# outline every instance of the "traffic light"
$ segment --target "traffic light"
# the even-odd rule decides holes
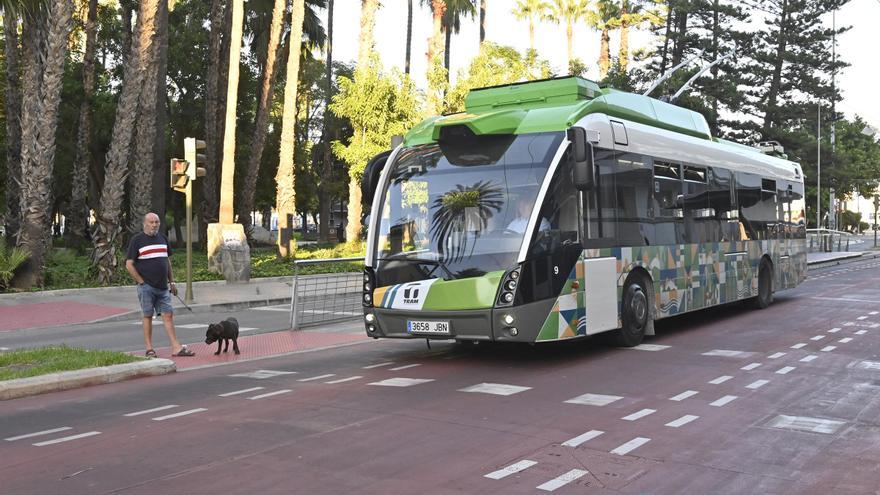
[[[207,161],[204,155],[197,152],[206,148],[206,144],[205,141],[192,138],[185,138],[184,142],[185,152],[185,160],[189,163],[189,167],[187,169],[187,174],[190,180],[194,180],[198,177],[204,177],[206,173],[205,169],[201,166]]]
[[[190,179],[188,172],[189,165],[187,161],[179,158],[172,158],[170,161],[170,180],[171,188],[176,191],[185,193]]]

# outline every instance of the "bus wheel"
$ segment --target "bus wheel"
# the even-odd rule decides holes
[[[643,277],[636,277],[628,283],[624,289],[622,312],[622,318],[623,324],[622,328],[615,332],[615,340],[617,345],[625,347],[633,347],[639,345],[643,340],[650,316],[649,304],[645,282]]]
[[[758,282],[758,294],[754,299],[753,305],[757,309],[763,309],[769,306],[773,301],[772,279],[773,275],[773,271],[770,262],[765,259],[762,259],[759,269]]]

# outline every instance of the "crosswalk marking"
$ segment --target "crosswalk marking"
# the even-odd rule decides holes
[[[649,438],[641,437],[637,437],[634,439],[629,441],[611,451],[609,453],[620,455],[624,455],[649,442],[650,440]]]
[[[777,359],[781,357],[786,355],[786,353],[784,352],[777,352],[767,357],[770,359]]]
[[[829,330],[828,329],[828,333],[836,333],[840,331],[842,329],[838,327],[836,327]]]
[[[839,338],[838,342],[843,343],[848,343],[852,341],[853,339],[849,337],[844,338],[840,339]]]
[[[699,416],[693,415],[686,415],[673,421],[666,424],[665,426],[676,428],[680,427],[693,421],[699,418]]]
[[[856,335],[863,335],[867,333],[867,331],[865,330],[860,330],[853,333]]]
[[[827,346],[823,348],[822,347],[821,352],[830,352],[836,349],[836,346]]]
[[[458,390],[462,392],[479,393],[506,396],[516,394],[531,389],[531,387],[518,386],[505,384],[489,383],[478,384]]]
[[[528,460],[523,460],[516,463],[496,471],[484,475],[484,477],[497,480],[522,471],[538,463],[536,461]]]
[[[670,398],[669,400],[676,401],[681,401],[688,398],[698,394],[698,391],[688,390]]]
[[[625,348],[627,349],[647,351],[658,351],[665,350],[671,347],[667,345],[649,344],[641,344],[633,347]]]
[[[548,481],[537,487],[539,490],[551,492],[567,484],[580,478],[588,473],[588,471],[577,469],[573,469],[568,472],[552,480]]]
[[[603,434],[605,432],[598,430],[592,430],[583,434],[566,441],[561,444],[563,446],[576,447],[586,442]]]
[[[723,397],[711,403],[710,402],[710,406],[721,407],[729,403],[738,398],[737,396],[727,395]]]
[[[635,421],[641,418],[652,414],[657,411],[654,409],[643,409],[637,412],[621,418],[623,420],[631,421]]]
[[[799,349],[804,347],[808,344],[804,343],[797,343],[799,344],[792,345],[791,348],[794,349]]]
[[[817,358],[819,356],[815,355],[810,355],[798,360],[801,362],[809,362]]]
[[[578,404],[583,405],[604,406],[623,398],[619,396],[605,395],[587,393],[577,397],[565,401],[565,403]]]
[[[760,388],[770,382],[768,381],[770,380],[758,380],[746,386],[746,388],[755,390],[756,389]]]
[[[761,366],[761,363],[752,363],[748,365],[742,367],[741,370],[745,370],[750,371],[755,369]]]
[[[782,368],[781,368],[774,373],[778,374],[786,374],[796,369],[795,367],[790,366],[786,366]]]
[[[810,340],[817,341],[825,338],[825,335],[817,335],[813,337],[812,336]]]
[[[730,376],[725,375],[714,379],[708,382],[708,383],[713,384],[721,384],[733,378],[734,377]]]

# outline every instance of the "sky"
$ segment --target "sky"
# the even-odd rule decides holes
[[[874,127],[880,129],[880,99],[876,95],[876,77],[880,74],[875,51],[880,44],[876,21],[880,20],[880,0],[852,0],[836,13],[836,26],[853,26],[848,32],[838,37],[838,56],[852,65],[837,74],[837,83],[843,94],[843,100],[837,107],[851,119],[857,114]],[[397,66],[402,73],[404,67],[407,11],[407,0],[382,0],[375,27],[376,48],[386,68]],[[514,47],[523,52],[529,45],[528,25],[526,21],[519,21],[510,13],[516,2],[512,0],[489,0],[486,41]],[[335,0],[333,59],[352,62],[357,58],[360,12],[360,0]],[[421,0],[414,0],[411,73],[420,88],[426,87],[425,78],[427,40],[431,33],[431,16],[429,8],[421,5]],[[547,22],[536,24],[536,47],[541,57],[549,60],[555,72],[562,74],[567,66],[565,27]],[[465,69],[477,52],[479,41],[478,19],[464,19],[460,34],[453,36],[451,50],[451,69],[453,82],[459,70]],[[587,78],[598,79],[599,34],[582,24],[574,29],[574,55],[590,65]],[[652,37],[644,32],[632,32],[630,36],[630,51],[648,47]],[[618,37],[615,33],[611,41],[612,55],[617,53]],[[830,13],[824,20],[829,27],[833,24]],[[326,12],[320,12],[323,21],[326,26]]]

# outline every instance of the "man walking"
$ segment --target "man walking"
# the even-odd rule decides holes
[[[160,221],[158,215],[151,212],[144,215],[143,232],[135,235],[129,243],[126,259],[126,269],[137,284],[137,291],[143,318],[143,331],[147,357],[158,357],[152,345],[152,320],[154,312],[162,315],[164,326],[171,344],[172,356],[192,356],[196,354],[179,343],[175,333],[170,293],[177,294],[177,290],[173,280],[173,273],[169,257],[171,253],[166,237],[159,231]]]

